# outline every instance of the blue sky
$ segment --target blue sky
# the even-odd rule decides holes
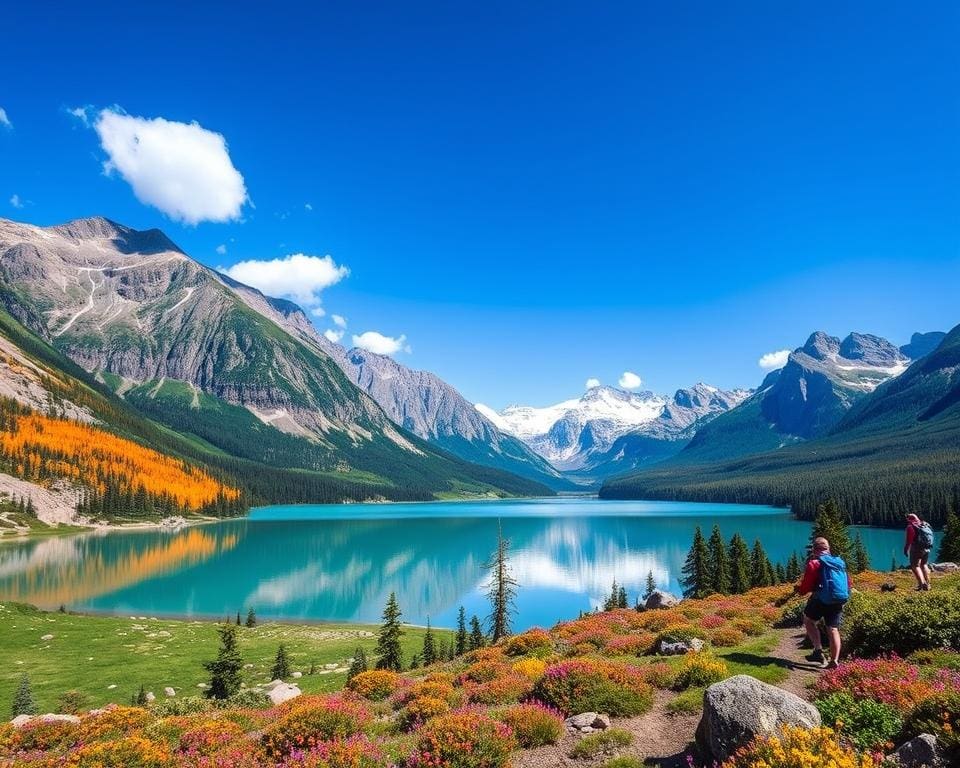
[[[190,254],[213,267],[306,254],[322,275],[347,267],[321,294],[320,330],[337,330],[332,313],[346,318],[345,341],[370,330],[403,342],[395,356],[410,366],[434,370],[473,400],[501,407],[513,401],[540,405],[573,396],[590,376],[612,384],[628,369],[654,390],[667,391],[702,380],[729,387],[757,385],[761,354],[799,345],[812,330],[875,332],[903,344],[914,330],[946,329],[960,322],[960,76],[960,6],[954,3],[654,3],[310,4],[271,3],[244,14],[234,4],[88,3],[53,15],[28,2],[5,7],[0,104],[10,125],[0,125],[0,215],[45,225],[96,213],[139,228],[161,227]],[[110,108],[132,118],[191,124],[224,136],[228,174],[205,174],[180,208],[141,202],[94,124]],[[138,182],[156,194],[164,169],[140,167]],[[226,221],[184,222],[192,209],[201,218],[226,207]],[[88,125],[67,112],[85,106]]]

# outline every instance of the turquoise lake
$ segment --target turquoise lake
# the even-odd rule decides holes
[[[487,613],[484,564],[496,546],[498,523],[511,543],[511,566],[519,585],[515,627],[546,626],[602,604],[614,579],[625,586],[633,602],[651,570],[659,585],[677,593],[680,571],[696,525],[708,532],[717,523],[726,538],[739,531],[750,544],[759,537],[774,562],[785,561],[793,551],[803,553],[811,524],[793,519],[787,510],[758,506],[561,498],[529,500],[263,507],[252,511],[250,517],[182,529],[99,532],[0,545],[0,600],[18,600],[53,609],[63,605],[71,609],[137,615],[222,617],[253,607],[262,619],[377,622],[388,594],[395,590],[407,622],[451,627],[460,605],[483,618]],[[874,567],[886,569],[902,547],[901,531],[861,528]]]

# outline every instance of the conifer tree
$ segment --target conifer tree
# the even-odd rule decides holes
[[[14,695],[12,706],[12,717],[16,717],[20,715],[35,715],[37,712],[37,707],[33,696],[28,674],[22,673],[17,688]]]
[[[938,552],[938,560],[941,562],[949,562],[960,563],[960,517],[952,508],[947,516],[945,525],[942,534],[940,545]]]
[[[250,607],[246,619],[246,627],[251,628],[256,627],[257,621],[254,609]]]
[[[398,671],[403,671],[403,660],[401,643],[400,639],[403,634],[400,622],[402,614],[397,602],[395,593],[391,592],[383,612],[381,626],[376,649],[377,659],[376,668]]]
[[[468,650],[472,651],[484,647],[486,643],[486,639],[482,629],[481,623],[477,615],[472,615],[470,622],[470,632],[468,644]]]
[[[657,588],[657,586],[652,569],[647,573],[645,590],[642,596],[644,602],[648,599]]]
[[[730,591],[735,594],[741,594],[749,590],[751,586],[750,567],[750,551],[744,539],[739,533],[735,533],[730,540],[729,551],[730,573]]]
[[[852,547],[845,515],[839,507],[835,500],[830,499],[818,506],[811,537],[811,541],[819,537],[824,537],[829,541],[831,554],[840,557],[849,563],[852,553]]]
[[[426,630],[423,639],[423,644],[421,656],[424,666],[428,666],[434,663],[438,658],[437,646],[434,638],[429,618],[427,618]]]
[[[781,563],[776,563],[775,569],[776,583],[781,584],[786,581],[786,571],[784,565]]]
[[[787,581],[794,582],[800,578],[802,574],[802,568],[796,552],[792,552],[789,559],[788,558],[786,573]]]
[[[145,686],[141,683],[138,693],[133,696],[132,703],[134,706],[143,707],[147,707],[149,702]]]
[[[465,608],[461,605],[458,612],[457,629],[454,650],[455,655],[459,656],[465,653],[468,647],[468,638],[466,624]]]
[[[614,579],[612,584],[611,593],[605,601],[603,607],[603,611],[610,611],[615,609],[618,607],[619,595],[619,588],[616,579]]]
[[[291,673],[289,660],[285,644],[281,643],[278,648],[273,666],[271,672],[271,680],[283,680],[290,676]]]
[[[730,565],[727,548],[718,525],[714,525],[707,545],[708,557],[709,591],[722,594],[729,594],[731,577],[730,572]]]
[[[237,627],[228,623],[217,627],[221,643],[216,660],[203,663],[204,668],[211,673],[211,682],[206,692],[207,698],[225,699],[237,693],[240,689],[243,662],[237,644]]]
[[[347,674],[347,679],[348,683],[355,675],[368,671],[369,666],[365,651],[362,647],[358,647],[355,652]]]
[[[684,588],[684,596],[696,598],[705,597],[710,592],[709,553],[699,525],[695,531],[692,545],[682,570],[681,584]]]
[[[487,565],[487,569],[491,574],[491,583],[488,594],[491,605],[491,613],[488,619],[491,629],[491,642],[496,643],[511,633],[511,618],[515,611],[514,602],[517,584],[511,573],[509,565],[509,541],[502,535],[502,529],[498,522],[498,538],[497,549]]]
[[[419,653],[414,653],[411,658],[410,669],[412,670],[420,668],[422,666],[421,661],[421,657]]]
[[[773,569],[767,556],[760,540],[756,538],[751,554],[750,572],[751,588],[763,587],[772,585],[773,581]]]
[[[627,593],[625,587],[621,585],[618,592],[617,608],[624,609],[628,607],[628,598]]]
[[[870,569],[870,562],[868,554],[860,533],[857,533],[853,544],[852,555],[850,566],[853,573],[859,574]]]
[[[236,616],[236,621],[235,623],[237,627],[241,626],[241,615],[239,610],[238,609]]]

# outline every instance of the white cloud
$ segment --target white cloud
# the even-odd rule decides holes
[[[310,309],[310,313],[316,317],[325,317],[326,313],[325,309],[321,306],[317,306]]]
[[[17,209],[21,209],[25,206],[23,202],[18,194],[14,194],[10,197],[9,202],[11,206]]]
[[[13,129],[13,125],[8,116],[4,108],[0,107],[0,125],[7,129]]]
[[[585,385],[586,389],[591,389],[600,386],[601,383],[599,379],[591,377],[587,379]]]
[[[312,204],[308,202],[304,204],[304,208],[308,211],[312,211],[314,209],[313,208]]]
[[[406,335],[401,335],[395,338],[384,335],[376,331],[368,331],[358,335],[353,335],[352,340],[354,346],[364,349],[377,354],[390,355],[402,350],[408,353],[411,352],[410,346],[406,344]]]
[[[331,318],[335,325],[341,328],[347,328],[347,320],[343,316],[336,314],[332,314]]]
[[[328,329],[323,334],[330,342],[335,343],[339,343],[344,335],[344,331],[340,330]]]
[[[103,164],[106,175],[116,172],[130,184],[137,198],[143,203],[154,206],[175,220],[194,225],[204,221],[220,222],[239,219],[243,205],[248,199],[244,180],[231,161],[224,137],[193,122],[188,124],[159,118],[150,119],[128,115],[114,109],[104,109],[99,113],[93,126],[109,159]]]
[[[781,368],[786,364],[790,353],[789,348],[767,353],[761,356],[758,361],[759,367],[765,370],[772,370]]]
[[[85,126],[89,126],[89,119],[88,110],[91,108],[85,107],[78,107],[74,108],[67,108],[67,113],[81,121]]]
[[[321,257],[299,253],[276,259],[242,261],[227,268],[219,268],[222,272],[239,281],[257,288],[269,296],[290,298],[307,308],[314,310],[319,308],[322,290],[335,284],[350,274],[347,266],[337,265],[329,255]]]
[[[640,376],[633,372],[629,371],[625,371],[620,377],[618,382],[620,387],[626,389],[630,389],[630,390],[638,388],[642,385],[642,380]]]
[[[220,244],[215,249],[217,254],[221,255],[225,255],[227,252],[227,246],[224,244]]]

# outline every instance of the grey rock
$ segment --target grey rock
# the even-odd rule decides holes
[[[176,693],[173,687],[168,686],[163,689],[164,695],[171,698],[176,696]]]
[[[785,725],[813,728],[821,725],[821,715],[813,705],[792,693],[761,682],[747,675],[738,675],[708,687],[704,694],[703,714],[696,732],[696,742],[701,751],[719,761],[725,761],[739,748],[757,736],[775,734]]]
[[[946,764],[941,754],[936,737],[930,734],[921,734],[902,745],[889,756],[890,761],[900,768],[945,768]]]
[[[302,693],[298,686],[294,684],[281,683],[280,685],[271,688],[267,694],[269,698],[274,705],[278,705],[301,695]]]
[[[609,716],[605,714],[598,714],[591,726],[596,730],[605,730],[609,728],[611,724],[611,721]]]
[[[669,593],[661,590],[654,590],[648,597],[644,604],[645,610],[649,610],[674,607],[680,603],[680,599]]]
[[[48,641],[53,639],[55,635],[51,634],[46,634],[40,637],[41,641]]]
[[[10,721],[14,728],[20,728],[29,723],[34,722],[66,722],[76,724],[80,722],[80,717],[70,714],[49,713],[35,716],[27,715],[20,715],[14,718]]]
[[[580,729],[592,726],[594,722],[598,717],[598,713],[592,712],[585,712],[567,718],[566,723],[569,726],[578,729]]]
[[[944,562],[942,563],[935,563],[930,566],[932,570],[944,573],[954,573],[960,571],[960,565],[952,562]]]
[[[689,640],[674,642],[669,642],[661,641],[658,648],[658,652],[662,655],[670,656],[677,655],[684,655],[688,653],[702,651],[705,646],[704,641],[698,638],[692,638]]]
[[[303,674],[301,671],[294,671],[291,676],[296,679],[301,678],[302,678]]]

